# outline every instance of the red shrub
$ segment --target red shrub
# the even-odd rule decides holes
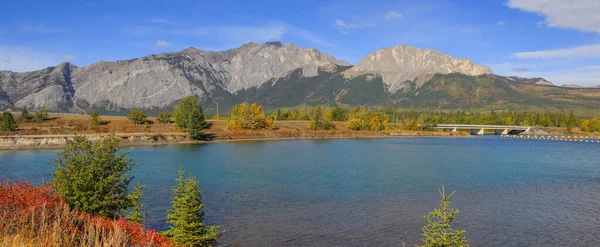
[[[162,235],[153,230],[145,229],[139,225],[122,220],[114,220],[69,209],[67,204],[48,186],[33,187],[31,183],[22,183],[18,182],[7,182],[0,184],[0,245],[5,246],[166,246],[173,246]]]

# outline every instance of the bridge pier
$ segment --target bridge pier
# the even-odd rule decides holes
[[[507,135],[509,133],[508,129],[496,129],[495,132],[496,135]]]
[[[470,131],[471,135],[484,135],[486,129],[495,131],[493,132],[497,135],[518,134],[523,132],[528,133],[533,129],[531,127],[523,126],[516,126],[494,125],[484,125],[462,124],[438,124],[436,128],[441,130],[455,132],[458,130]]]
[[[485,132],[483,128],[479,129],[471,129],[471,135],[484,135]]]

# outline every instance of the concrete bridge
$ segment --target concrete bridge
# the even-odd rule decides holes
[[[476,135],[483,135],[486,129],[491,130],[495,130],[495,134],[500,135],[514,134],[529,133],[531,127],[521,126],[514,126],[492,125],[481,125],[459,124],[438,124],[436,129],[440,129],[455,132],[458,130],[468,130],[471,134]]]

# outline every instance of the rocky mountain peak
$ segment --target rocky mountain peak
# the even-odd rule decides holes
[[[267,42],[263,45],[268,46],[282,47],[283,45],[282,43],[278,41],[273,41],[275,42]]]
[[[570,88],[583,88],[583,86],[575,84],[564,84],[559,87]]]
[[[438,73],[442,74],[459,73],[473,76],[487,74],[491,74],[492,70],[487,67],[479,65],[466,58],[458,59],[442,52],[437,50],[428,50],[402,44],[391,48],[384,48],[370,54],[358,62],[355,67],[345,72],[345,76],[352,77],[365,73],[379,74],[392,92],[402,89],[405,84],[404,82],[408,80],[412,81],[420,75],[434,74]]]

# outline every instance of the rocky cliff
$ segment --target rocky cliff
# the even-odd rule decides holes
[[[177,52],[152,55],[136,59],[111,62],[100,61],[85,67],[80,67],[67,63],[37,71],[21,73],[0,70],[0,110],[38,107],[44,105],[51,111],[88,113],[95,108],[102,113],[124,114],[133,108],[141,108],[149,114],[171,109],[182,97],[195,96],[208,111],[214,111],[216,103],[223,112],[243,101],[257,102],[269,109],[317,104],[403,107],[444,109],[526,107],[580,107],[597,109],[600,101],[600,89],[580,89],[555,87],[543,78],[504,77],[493,75],[490,69],[466,59],[458,59],[441,52],[402,45],[373,52],[353,66],[315,49],[302,48],[292,44],[270,42],[263,44],[250,43],[237,48],[219,52],[207,51],[190,48]]]
[[[449,55],[436,50],[427,50],[404,45],[399,45],[392,48],[384,48],[370,54],[366,57],[362,59],[351,69],[345,72],[346,77],[355,77],[361,74],[369,73],[381,75],[383,82],[387,85],[389,92],[395,92],[407,87],[406,81],[412,81],[418,77],[427,78],[418,81],[417,88],[434,74],[444,74],[457,73],[474,76],[488,74],[492,74],[492,70],[487,67],[479,65],[466,58],[457,59]]]
[[[14,108],[46,106],[51,110],[79,112],[85,112],[93,108],[116,112],[133,108],[156,109],[170,108],[180,99],[187,96],[197,96],[204,105],[211,104],[213,99],[230,98],[238,91],[260,86],[274,78],[279,78],[298,68],[302,69],[304,77],[316,76],[319,67],[329,64],[348,65],[348,63],[336,59],[332,56],[314,49],[301,48],[293,44],[283,44],[276,41],[263,44],[250,43],[237,48],[220,52],[204,51],[193,48],[189,48],[179,52],[160,54],[124,61],[108,62],[100,61],[85,67],[79,67],[66,63],[35,72],[17,73],[6,71],[0,71],[0,108]]]

